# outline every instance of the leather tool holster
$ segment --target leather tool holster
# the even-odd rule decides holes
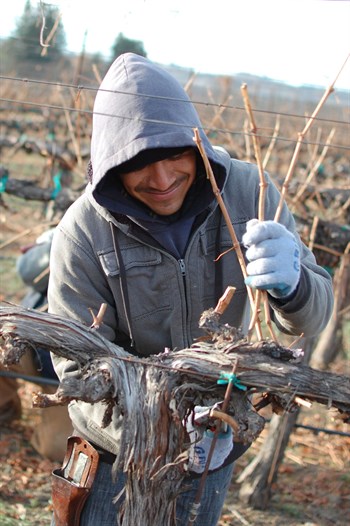
[[[76,436],[70,436],[67,442],[67,449],[62,468],[55,469],[52,473],[52,498],[54,513],[55,526],[79,526],[81,513],[89,493],[96,474],[99,460],[99,455],[95,448],[85,440]]]

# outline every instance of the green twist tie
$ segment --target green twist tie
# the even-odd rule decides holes
[[[62,188],[61,181],[62,171],[59,171],[58,173],[53,176],[53,177],[54,188],[51,194],[51,199],[55,199],[57,195],[58,195]]]
[[[231,383],[237,388],[241,390],[247,390],[247,387],[241,383],[241,382],[234,373],[229,373],[221,372],[220,375],[219,379],[217,380],[217,384],[221,385],[225,385],[226,384]]]
[[[8,172],[6,172],[1,176],[0,177],[0,194],[5,192],[6,188],[6,186],[9,176]]]

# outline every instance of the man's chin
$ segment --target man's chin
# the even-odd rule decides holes
[[[152,200],[148,200],[148,202],[144,201],[143,201],[152,211],[158,215],[163,216],[168,216],[174,214],[179,211],[181,207],[183,202],[182,200],[178,200],[169,202],[163,201],[165,202],[153,202]]]
[[[154,207],[150,209],[156,214],[160,216],[169,216],[174,214],[179,211],[180,207],[164,208],[154,208]]]

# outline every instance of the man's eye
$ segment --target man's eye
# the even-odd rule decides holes
[[[178,154],[174,155],[168,159],[175,161],[180,159],[188,155],[190,151],[191,150],[187,150]]]

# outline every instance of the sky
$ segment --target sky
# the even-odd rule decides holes
[[[210,73],[220,75],[232,75],[243,72],[283,81],[296,86],[306,84],[327,87],[333,82],[344,63],[347,62],[335,85],[340,89],[350,89],[350,58],[345,62],[350,52],[350,0],[53,0],[49,2],[60,9],[67,40],[67,50],[74,52],[81,51],[85,36],[85,48],[87,52],[99,52],[110,59],[112,45],[120,32],[129,38],[142,41],[149,59],[164,65],[172,64],[191,69],[197,73]],[[0,37],[8,37],[14,29],[18,18],[23,12],[25,0],[2,0],[0,7]],[[39,1],[31,0],[32,6],[41,6]]]

